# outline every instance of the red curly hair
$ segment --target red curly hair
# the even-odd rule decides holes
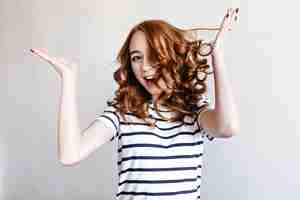
[[[175,117],[168,119],[158,113],[164,119],[170,121],[182,121],[186,115],[194,117],[209,106],[207,102],[199,106],[199,102],[202,98],[204,93],[208,91],[205,83],[208,68],[207,59],[202,57],[198,53],[202,40],[191,40],[187,39],[187,31],[176,27],[163,20],[153,19],[144,21],[134,26],[127,37],[117,56],[117,60],[120,66],[114,73],[114,80],[119,84],[112,102],[107,102],[116,108],[121,114],[124,120],[126,113],[130,112],[142,119],[153,127],[154,124],[147,120],[148,114],[149,103],[152,99],[151,95],[140,83],[135,76],[132,69],[129,53],[129,45],[134,32],[141,31],[145,34],[149,49],[149,60],[155,62],[159,62],[159,66],[157,71],[156,77],[153,81],[156,83],[161,77],[166,83],[168,90],[163,90],[158,99],[154,101],[155,110],[158,111],[160,105],[167,106],[169,110],[175,112]],[[202,73],[203,77],[199,78]]]

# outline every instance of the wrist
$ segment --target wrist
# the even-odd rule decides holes
[[[222,56],[223,54],[223,50],[220,46],[216,46],[213,48],[212,55],[214,57]]]
[[[68,82],[73,83],[71,82],[76,83],[77,81],[77,77],[72,74],[71,74],[66,73],[62,75],[62,81],[64,82]]]
[[[75,77],[73,76],[63,76],[62,80],[61,83],[62,81],[62,86],[65,88],[69,88],[73,90],[76,90],[77,85],[77,81]]]

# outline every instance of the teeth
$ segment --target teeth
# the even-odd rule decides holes
[[[148,76],[143,78],[147,79],[151,79],[155,77],[153,76]]]
[[[144,77],[148,79],[151,78],[153,78],[155,75],[155,71],[153,70],[148,70],[150,71],[145,71],[144,73]]]

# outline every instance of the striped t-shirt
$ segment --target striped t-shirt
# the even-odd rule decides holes
[[[148,127],[144,121],[139,118],[132,113],[126,113],[126,122],[113,106],[107,105],[103,112],[95,118],[101,121],[106,125],[114,130],[114,135],[109,141],[117,140],[118,166],[118,188],[115,200],[200,200],[200,194],[201,175],[203,163],[204,140],[211,141],[215,138],[205,131],[196,120],[190,117],[186,117],[183,122],[169,122],[164,120],[156,113],[153,103],[150,102],[149,117],[151,120],[155,120],[155,128]],[[161,107],[159,112],[166,117],[173,115],[172,111],[168,111],[166,107]]]

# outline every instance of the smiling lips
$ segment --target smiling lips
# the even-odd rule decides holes
[[[154,78],[154,74],[150,74],[152,75],[144,76],[145,81],[146,80],[149,80]]]
[[[144,79],[147,87],[150,87],[153,83],[150,79]]]

